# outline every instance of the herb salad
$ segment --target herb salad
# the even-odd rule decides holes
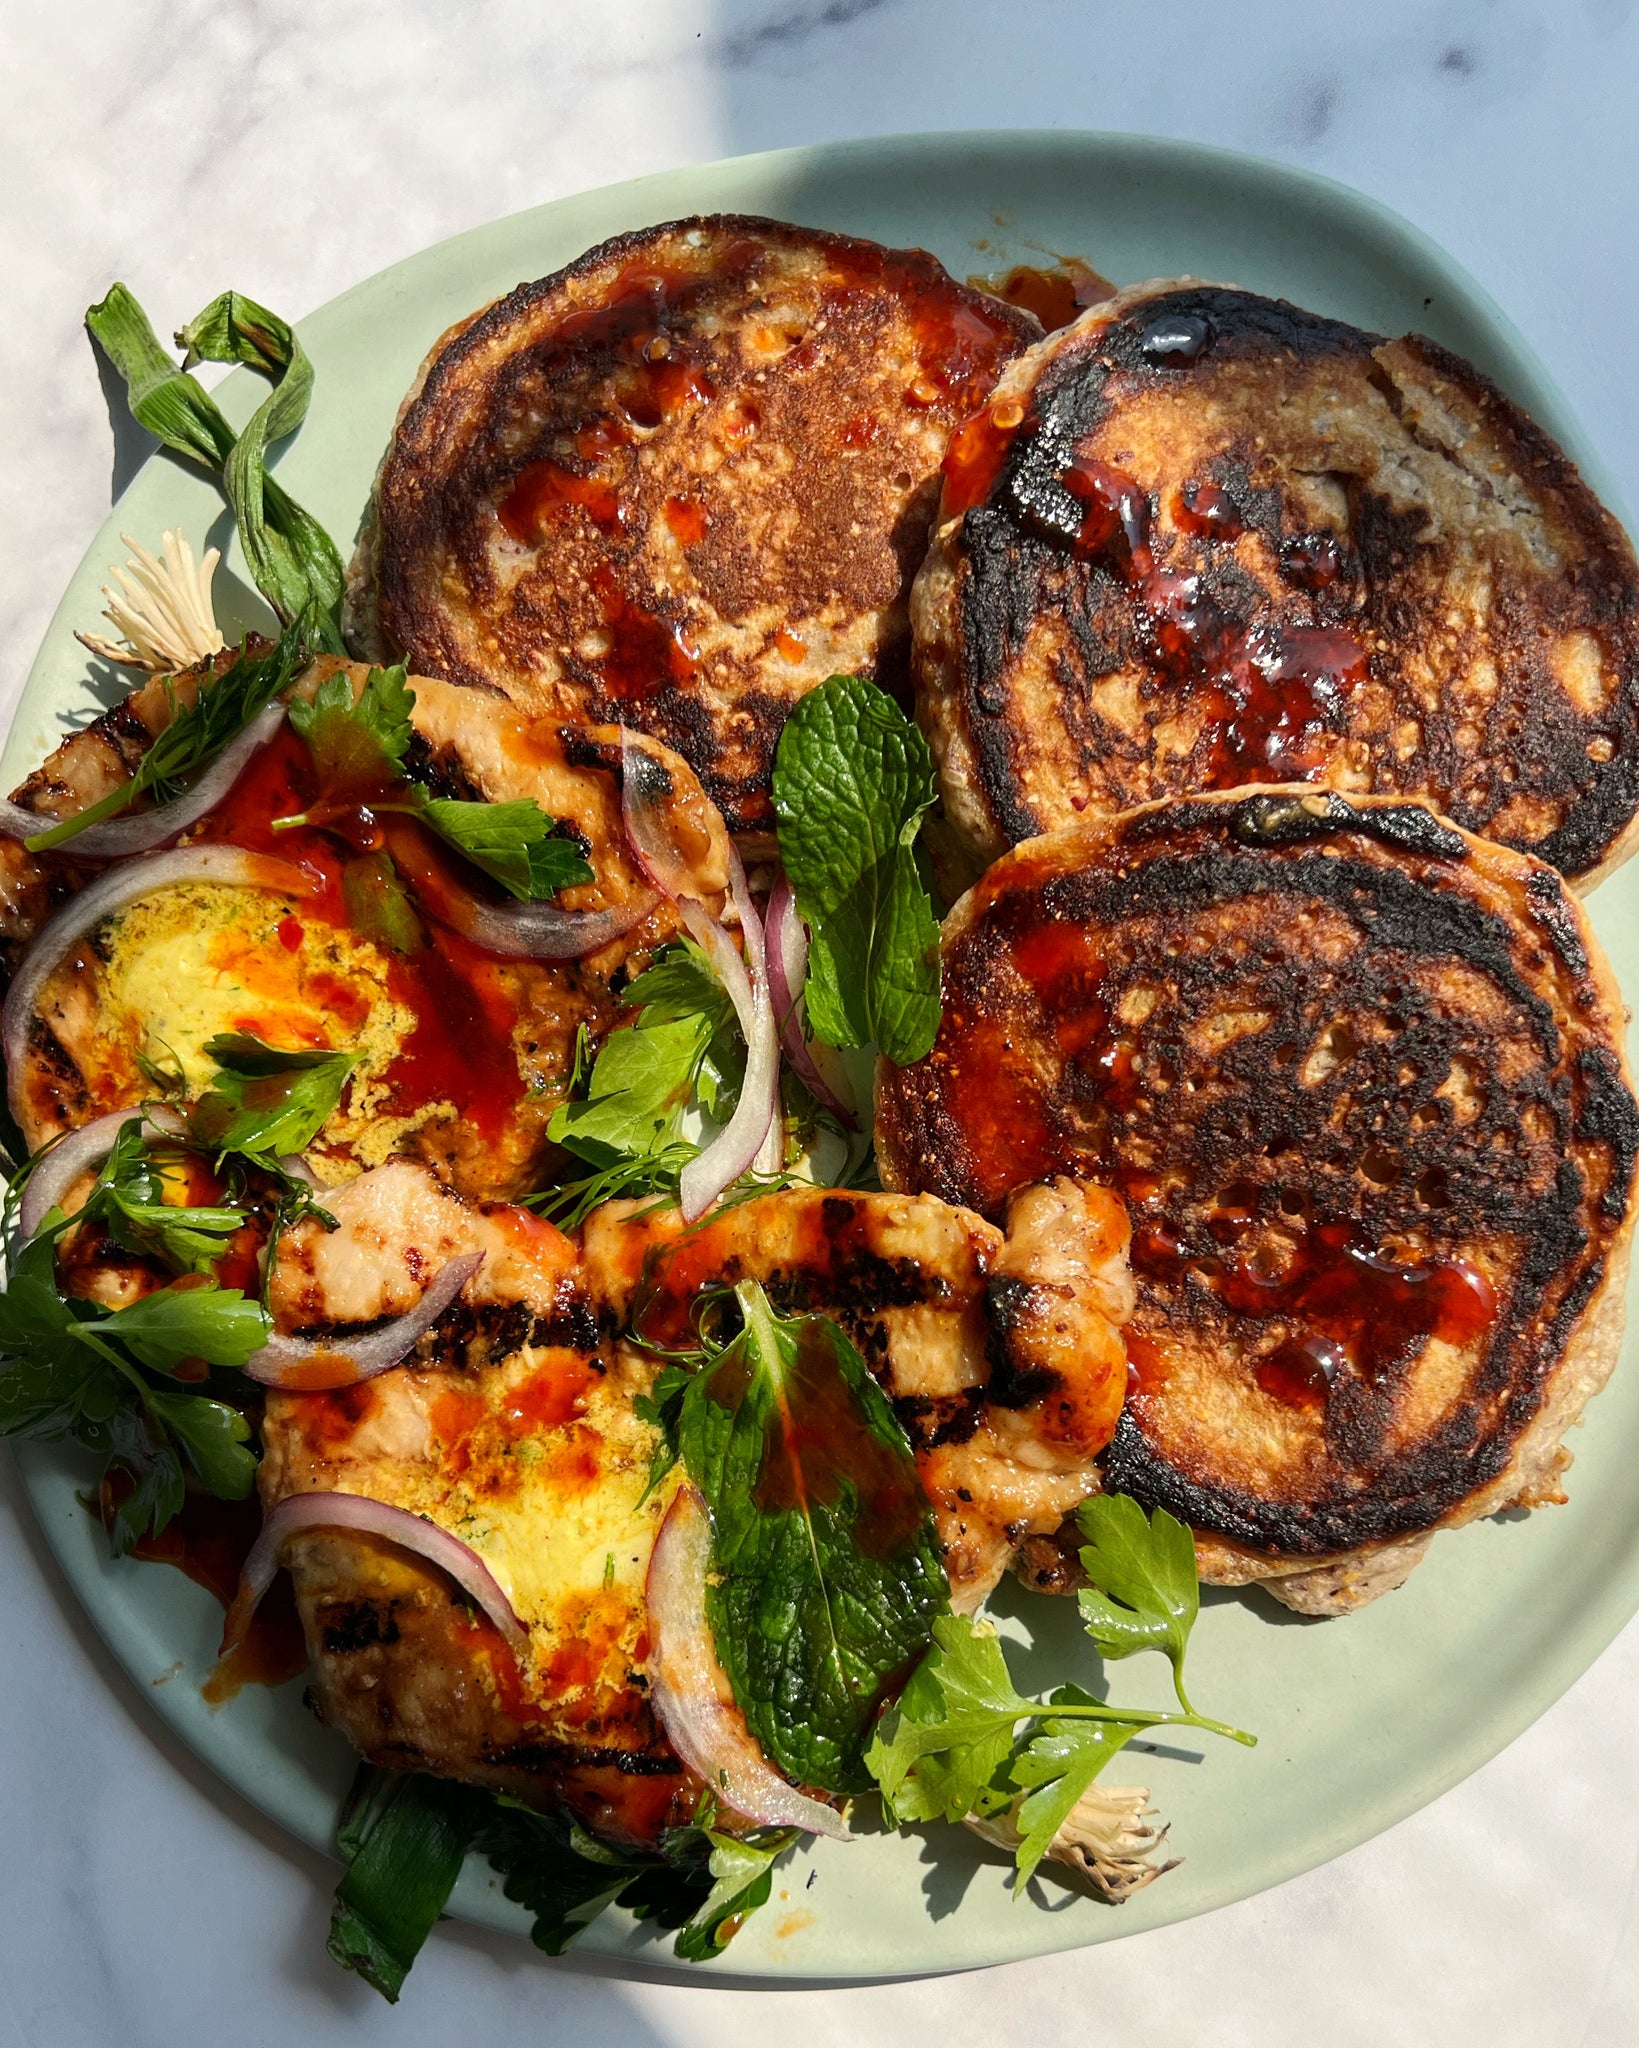
[[[619,1397],[645,1454],[589,1602],[620,1590],[643,1621],[627,1696],[652,1745],[640,1769],[674,1789],[648,1827],[602,1822],[579,1793],[525,1797],[491,1771],[362,1768],[339,1831],[330,1954],[393,2000],[470,1852],[486,1858],[554,1955],[611,1904],[672,1933],[679,1958],[709,1960],[771,1894],[775,1866],[808,1834],[948,1821],[1012,1851],[1020,1891],[1050,1858],[1115,1899],[1157,1875],[1143,1790],[1095,1784],[1129,1741],[1166,1726],[1253,1739],[1193,1710],[1181,1674],[1198,1598],[1189,1531],[1121,1496],[1087,1498],[1101,1423],[1056,1417],[1048,1528],[1077,1500],[1088,1664],[1042,1699],[1015,1690],[1002,1637],[971,1610],[1017,1538],[953,1565],[991,1504],[961,1478],[975,1426],[1017,1484],[1019,1430],[1044,1428],[1056,1287],[1103,1347],[1084,1399],[1108,1423],[1121,1343],[1095,1279],[1059,1287],[976,1217],[954,1225],[968,1263],[947,1279],[932,1252],[877,1254],[905,1218],[879,1190],[854,1082],[874,1051],[902,1064],[926,1055],[940,1024],[939,910],[920,832],[935,799],[928,743],[891,697],[863,675],[836,675],[807,692],[785,723],[772,766],[775,854],[747,875],[720,825],[689,838],[704,802],[675,755],[583,738],[581,772],[614,781],[613,834],[532,795],[499,795],[428,720],[436,686],[390,664],[341,664],[340,558],[320,527],[266,475],[267,450],[304,415],[313,373],[286,323],[231,292],[184,329],[178,368],[121,286],[89,316],[150,432],[222,477],[252,572],[283,628],[160,680],[146,747],[110,787],[56,816],[25,790],[13,842],[81,922],[65,944],[92,951],[125,902],[84,887],[88,863],[118,859],[162,888],[266,892],[273,902],[245,958],[310,964],[315,932],[335,931],[325,1004],[297,1030],[276,1009],[136,1045],[124,1103],[38,1147],[17,1169],[0,1325],[0,1431],[75,1440],[119,1475],[110,1537],[123,1552],[186,1516],[190,1494],[244,1500],[260,1483],[266,1518],[227,1624],[236,1643],[298,1531],[356,1529],[444,1586],[501,1718],[527,1726],[545,1635],[497,1530],[454,1496],[285,1487],[303,1427],[335,1393],[425,1378],[443,1404],[468,1402],[524,1315],[522,1350]],[[344,1020],[356,955],[396,1016],[405,975],[456,960],[493,1006],[515,959],[579,998],[602,970],[585,1015],[560,1020],[564,1056],[519,1089],[536,1119],[528,1158],[505,1183],[462,1188],[434,1172],[424,1199],[462,1210],[432,1253],[405,1254],[421,1303],[370,1276],[361,1206],[421,1128],[401,1097],[409,1026],[384,1056]],[[662,1330],[654,1302],[740,1213],[749,1245],[822,1214],[832,1291],[738,1251],[681,1283]],[[6,1035],[14,1114],[37,1130],[39,1030],[72,949],[36,971]],[[1149,1648],[1171,1660],[1178,1707],[1113,1708],[1092,1691],[1100,1661]],[[197,360],[247,362],[276,387],[241,435],[187,373]],[[529,1452],[580,1426],[584,1396],[537,1391]],[[624,1233],[639,1251],[586,1280],[595,1236]],[[948,1386],[916,1354],[921,1315],[939,1324]],[[251,782],[260,806],[253,844],[222,820]],[[604,900],[616,845],[634,875],[624,903]],[[354,1256],[369,1284],[345,1313],[333,1307]],[[378,1156],[358,1149],[375,1120],[393,1134]],[[509,1298],[506,1261],[536,1262]],[[841,1209],[861,1243],[836,1251]]]

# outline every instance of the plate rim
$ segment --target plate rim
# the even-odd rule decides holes
[[[1251,152],[1143,131],[1012,127],[939,129],[849,138],[681,165],[577,191],[469,227],[367,274],[306,313],[295,325],[344,312],[351,299],[457,247],[479,254],[485,241],[579,203],[631,206],[631,226],[679,216],[647,207],[648,196],[732,172],[771,182],[812,165],[850,168],[991,153],[1087,160],[1102,153],[1183,173],[1250,180],[1274,206],[1300,199],[1319,215],[1344,214],[1354,228],[1435,274],[1507,369],[1497,381],[1565,447],[1603,501],[1626,527],[1626,513],[1610,473],[1548,368],[1510,316],[1457,258],[1384,200],[1324,174]],[[1549,1662],[1521,1675],[1475,1733],[1328,1832],[1242,1881],[1230,1870],[1209,1899],[1166,1918],[1172,1925],[1273,1888],[1368,1841],[1443,1795],[1510,1745],[1584,1675],[1639,1608],[1639,1547],[1628,1545],[1558,1639]],[[329,1840],[316,1840],[274,1789],[229,1768],[177,1698],[142,1679],[135,1624],[105,1589],[103,1560],[57,1513],[63,1483],[58,1447],[12,1444],[13,1458],[37,1528],[76,1602],[126,1679],[126,1696],[152,1711],[225,1788],[305,1845],[334,1860]],[[669,1981],[701,1981],[707,1975],[778,1988],[890,1981],[1057,1953],[1128,1935],[1125,1927],[1089,1931],[1084,1918],[1037,1912],[1029,1923],[1041,1937],[965,1963],[909,1961],[904,1969],[850,1971],[795,1962],[779,1975],[735,1962],[733,1947],[704,1967],[589,1941],[567,1958]],[[48,667],[83,602],[78,586],[107,549],[131,494],[164,454],[156,449],[135,472],[88,543],[45,630],[6,727],[8,753],[23,723],[54,692]],[[450,1910],[470,1923],[516,1934],[522,1921],[491,1880],[474,1884],[472,1863]],[[223,382],[244,390],[255,380],[240,369]]]

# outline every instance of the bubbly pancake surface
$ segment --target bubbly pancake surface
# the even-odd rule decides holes
[[[1056,1170],[1109,1181],[1132,1207],[1138,1304],[1127,1334],[1136,1383],[1105,1462],[1105,1484],[1176,1511],[1203,1536],[1209,1576],[1257,1577],[1262,1558],[1296,1567],[1523,1498],[1553,1497],[1563,1429],[1615,1362],[1639,1120],[1625,1073],[1620,999],[1596,946],[1553,870],[1445,827],[1420,808],[1290,791],[1176,801],[1070,828],[1016,849],[959,904],[945,925],[945,1020],[926,1061],[879,1073],[876,1129],[885,1180],[996,1213],[1012,1188]]]
[[[949,817],[975,860],[1079,816],[1200,789],[1311,779],[1347,792],[1417,795],[1465,828],[1539,854],[1573,878],[1595,879],[1631,850],[1639,798],[1639,568],[1628,540],[1558,447],[1474,367],[1419,336],[1390,340],[1249,292],[1185,283],[1134,286],[1036,347],[1004,373],[991,405],[953,441],[939,526],[913,595],[919,713],[935,744]]]
[[[998,370],[1040,331],[1032,317],[955,282],[932,257],[769,221],[727,216],[678,222],[621,237],[496,303],[440,342],[404,409],[378,480],[374,514],[352,571],[352,632],[361,653],[400,655],[421,672],[496,685],[534,711],[632,724],[669,742],[690,762],[736,832],[771,830],[768,779],[778,730],[792,702],[828,675],[849,670],[904,687],[908,657],[907,595],[935,513],[939,465],[952,428],[982,402]]]

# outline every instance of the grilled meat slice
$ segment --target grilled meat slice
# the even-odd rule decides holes
[[[1104,1485],[1167,1507],[1195,1528],[1203,1577],[1222,1584],[1264,1579],[1290,1605],[1335,1612],[1403,1578],[1431,1529],[1560,1497],[1564,1434],[1613,1367],[1621,1330],[1639,1124],[1624,1052],[1621,998],[1593,935],[1552,868],[1455,830],[1416,806],[1291,789],[1176,800],[1063,829],[1004,856],[946,920],[944,1022],[932,1053],[915,1067],[879,1070],[876,1137],[885,1180],[998,1215],[1011,1190],[1058,1171],[1108,1180],[1132,1205],[1137,1306],[1126,1335],[1137,1381],[1103,1463]]]
[[[584,1235],[586,1284],[606,1318],[667,1349],[687,1346],[704,1291],[752,1277],[784,1313],[818,1311],[836,1320],[861,1350],[908,1433],[934,1510],[957,1608],[972,1609],[995,1584],[1022,1538],[1052,1530],[1093,1487],[1094,1461],[1116,1424],[1127,1380],[1120,1326],[1131,1303],[1125,1212],[1109,1191],[1060,1180],[1022,1193],[1009,1214],[1007,1236],[969,1212],[932,1199],[825,1189],[793,1189],[738,1203],[686,1231],[677,1212],[613,1203],[589,1217]]]
[[[679,926],[671,905],[653,898],[620,829],[620,736],[613,728],[565,727],[530,719],[499,694],[414,677],[412,771],[440,796],[537,800],[584,849],[597,879],[560,894],[565,909],[623,908],[642,898],[653,907],[618,940],[579,961],[499,960],[422,917],[405,940],[383,916],[380,824],[361,813],[353,850],[316,830],[272,831],[273,818],[303,812],[313,791],[306,745],[288,727],[259,753],[227,800],[184,838],[225,842],[297,860],[324,883],[319,899],[294,905],[270,893],[196,884],[169,889],[110,919],[46,984],[26,1054],[23,1128],[30,1145],[154,1093],[144,1061],[180,1066],[191,1096],[209,1077],[204,1044],[217,1031],[250,1030],[274,1045],[340,1045],[360,1053],[350,1095],[317,1147],[320,1168],[337,1178],[403,1150],[434,1162],[466,1194],[508,1196],[538,1185],[551,1157],[546,1123],[567,1090],[579,1030],[600,1041],[619,1016],[618,989]],[[152,682],[66,743],[17,793],[44,818],[69,814],[128,777],[169,710],[163,686]],[[0,895],[13,964],[49,909],[96,872],[72,852],[35,858],[9,840],[0,845]],[[687,765],[658,742],[643,739],[671,780],[668,826],[708,900],[726,885],[727,837]],[[429,903],[457,872],[433,840],[407,819],[387,819],[387,847]],[[319,660],[297,686],[309,695],[338,663]],[[177,679],[176,701],[188,702],[198,677]],[[346,665],[357,689],[367,671]],[[465,886],[488,886],[467,869]]]
[[[1041,343],[1004,373],[989,409],[952,443],[939,525],[912,597],[919,713],[935,744],[947,813],[973,861],[1077,818],[1197,789],[1312,779],[1345,791],[1415,795],[1470,830],[1538,854],[1587,887],[1628,855],[1639,835],[1639,568],[1627,538],[1559,448],[1473,366],[1419,336],[1388,340],[1250,293],[1184,281],[1135,285]]]
[[[497,683],[534,715],[624,722],[661,738],[689,761],[736,833],[772,831],[769,779],[777,733],[792,703],[833,672],[873,673],[890,688],[907,683],[907,594],[935,514],[939,465],[952,428],[983,400],[998,369],[1040,331],[1032,317],[956,283],[932,257],[766,220],[727,216],[672,222],[605,242],[548,279],[524,285],[439,340],[405,403],[378,479],[372,515],[350,573],[350,633],[357,650],[456,681]]]
[[[357,1492],[424,1515],[472,1545],[500,1579],[531,1636],[522,1667],[489,1622],[455,1598],[437,1570],[370,1537],[317,1530],[292,1539],[287,1554],[313,1665],[315,1706],[372,1761],[485,1783],[536,1803],[564,1802],[601,1833],[647,1842],[688,1810],[695,1792],[654,1724],[643,1675],[648,1646],[643,1590],[650,1552],[675,1479],[645,1495],[658,1434],[631,1407],[654,1383],[658,1344],[693,1343],[692,1319],[704,1287],[757,1276],[784,1310],[820,1309],[851,1330],[907,1426],[938,1519],[958,1606],[976,1605],[1025,1536],[1049,1533],[1090,1489],[1127,1380],[1119,1325],[1130,1303],[1125,1214],[1112,1194],[1063,1179],[1019,1196],[1008,1234],[933,1199],[795,1189],[748,1201],[687,1232],[677,1215],[623,1202],[593,1213],[581,1248],[520,1208],[463,1203],[417,1163],[399,1160],[359,1177],[332,1198],[337,1231],[304,1224],[281,1240],[271,1296],[281,1327],[325,1331],[407,1311],[449,1258],[482,1250],[486,1261],[406,1363],[350,1390],[270,1394],[264,1423],[263,1506],[304,1490]]]
[[[474,1547],[500,1579],[532,1638],[526,1670],[490,1622],[463,1602],[440,1572],[374,1538],[324,1529],[292,1538],[287,1554],[312,1661],[314,1705],[373,1762],[474,1781],[541,1805],[566,1804],[590,1826],[619,1840],[651,1843],[686,1811],[684,1775],[653,1719],[642,1672],[647,1649],[644,1585],[650,1550],[671,1490],[643,1499],[657,1438],[631,1407],[656,1370],[646,1353],[602,1341],[570,1241],[523,1209],[470,1207],[439,1186],[421,1165],[399,1160],[356,1179],[332,1198],[338,1232],[305,1227],[282,1240],[271,1298],[282,1327],[350,1325],[406,1310],[448,1258],[483,1250],[486,1262],[407,1364],[353,1389],[269,1395],[260,1486],[265,1508],[298,1491],[361,1493],[428,1517]]]

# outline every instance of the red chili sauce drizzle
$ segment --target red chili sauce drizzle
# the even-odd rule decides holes
[[[527,464],[515,474],[497,505],[498,523],[515,542],[532,547],[564,520],[584,519],[605,535],[624,531],[634,514],[619,477],[599,471],[609,458],[719,395],[709,356],[687,329],[703,298],[728,297],[767,254],[761,242],[747,237],[728,246],[698,272],[638,258],[619,272],[595,305],[566,313],[534,347],[536,371],[544,383],[574,355],[602,351],[610,358],[613,408],[573,432],[573,461],[567,449]],[[993,312],[960,296],[948,281],[932,279],[908,287],[914,364],[902,397],[912,409],[963,413],[978,401],[1018,342],[1012,327]],[[590,579],[601,609],[605,651],[594,658],[600,681],[611,698],[631,702],[692,680],[700,658],[683,629],[632,601],[607,564],[598,564]],[[795,376],[823,345],[828,312],[882,281],[887,252],[863,247],[836,253],[822,280],[818,309],[807,334],[786,357],[785,375]],[[742,397],[713,417],[718,437],[733,448],[752,440],[762,419],[757,403]],[[710,523],[704,508],[673,497],[661,513],[684,548],[700,544]],[[846,446],[862,447],[877,438],[877,421],[868,415]]]
[[[511,1039],[519,1008],[490,955],[430,919],[422,922],[426,941],[410,954],[388,953],[388,993],[415,1018],[412,1031],[383,1076],[382,1116],[410,1114],[430,1101],[448,1102],[489,1140],[501,1135],[526,1093]],[[197,837],[276,855],[299,864],[319,879],[320,892],[302,904],[296,921],[349,926],[342,881],[347,855],[334,834],[357,847],[361,856],[379,851],[385,839],[383,824],[364,805],[331,820],[328,832],[305,826],[275,833],[272,819],[305,813],[320,793],[305,742],[288,726],[258,755],[229,795],[202,823]],[[357,990],[337,978],[328,1000],[338,1021],[351,1030],[364,1022]],[[425,848],[429,870],[440,858],[427,834],[403,821]],[[482,877],[462,875],[463,886],[485,887]],[[289,918],[280,926],[280,942],[288,945]]]
[[[1036,316],[1046,330],[1053,331],[1072,324],[1083,312],[1113,295],[1117,287],[1080,259],[1064,258],[1051,267],[1015,266],[1004,274],[968,277],[968,283]]]
[[[1482,1272],[1460,1256],[1408,1262],[1389,1256],[1354,1223],[1282,1216],[1274,1230],[1258,1230],[1258,1248],[1239,1248],[1259,1224],[1252,1189],[1210,1218],[1211,1251],[1190,1251],[1158,1213],[1160,1181],[1120,1160],[1118,1139],[1075,1135],[1055,1117],[1027,1047],[1015,1053],[1016,1024],[961,1017],[957,991],[936,1051],[944,1107],[960,1124],[980,1206],[995,1214],[1011,1190],[1062,1171],[1112,1180],[1133,1209],[1132,1265],[1139,1277],[1180,1287],[1192,1271],[1233,1318],[1287,1326],[1278,1346],[1253,1368],[1261,1389],[1292,1406],[1322,1407],[1340,1372],[1374,1384],[1413,1360],[1430,1339],[1462,1344],[1484,1334],[1496,1316],[1496,1291]],[[1099,940],[1081,925],[1066,921],[1034,924],[1008,946],[1009,963],[1036,996],[1061,1056],[1091,1085],[1061,1089],[1084,1107],[1090,1098],[1115,1117],[1137,1109],[1140,1085],[1133,1048],[1111,1029]],[[1134,1388],[1165,1378],[1165,1346],[1154,1334],[1126,1331]]]
[[[1323,768],[1342,709],[1353,689],[1368,679],[1368,652],[1356,636],[1341,628],[1286,626],[1268,619],[1246,627],[1232,619],[1210,594],[1201,576],[1160,568],[1154,556],[1149,496],[1131,475],[1092,456],[1076,456],[1058,479],[1084,509],[1072,552],[1111,571],[1125,584],[1133,602],[1140,648],[1155,672],[1200,707],[1211,742],[1201,782],[1205,787],[1233,787],[1252,780],[1305,780]],[[1007,400],[972,415],[954,432],[945,456],[942,518],[958,517],[986,501],[1001,475],[1016,436],[1033,415],[1024,404]],[[1175,494],[1174,521],[1181,530],[1204,540],[1233,543],[1246,524],[1227,492],[1210,482],[1194,481]],[[1342,554],[1333,535],[1319,532],[1287,540],[1280,550],[1287,581],[1311,593],[1329,588],[1342,573]],[[1143,346],[1155,364],[1185,365],[1209,345],[1210,333],[1200,321],[1153,328]]]
[[[1155,565],[1148,496],[1130,475],[1093,457],[1077,457],[1060,477],[1065,487],[1085,508],[1074,551],[1109,568],[1124,581],[1133,597],[1141,641],[1155,671],[1200,705],[1212,737],[1205,779],[1207,787],[1231,787],[1250,781],[1306,779],[1324,766],[1339,713],[1353,688],[1368,679],[1367,652],[1355,635],[1338,628],[1284,626],[1270,619],[1246,626],[1234,621],[1208,592],[1200,574],[1181,574]],[[1196,485],[1180,495],[1183,522],[1215,539],[1232,540],[1241,525],[1225,493],[1210,485]],[[1287,545],[1282,557],[1289,574],[1308,588],[1325,587],[1340,571],[1337,544],[1329,535],[1316,534]]]
[[[129,1554],[137,1559],[170,1565],[207,1590],[226,1608],[232,1602],[246,1558],[260,1531],[262,1516],[257,1500],[225,1501],[190,1491],[180,1512],[159,1534],[139,1536]],[[302,1674],[308,1662],[306,1645],[290,1582],[281,1574],[258,1607],[243,1641],[214,1667],[201,1690],[213,1707],[233,1697],[247,1683],[278,1686]],[[131,1475],[115,1467],[102,1479],[97,1506],[105,1529],[111,1529],[116,1508],[132,1489]]]
[[[899,1451],[862,1426],[860,1410],[836,1362],[829,1325],[814,1317],[798,1325],[795,1358],[785,1363],[754,1496],[759,1511],[771,1514],[835,1506],[849,1486],[858,1501],[851,1539],[864,1554],[878,1558],[891,1557],[914,1542],[928,1510],[913,1464]],[[711,1392],[722,1407],[738,1409],[751,1380],[744,1353],[734,1353],[712,1369]]]

